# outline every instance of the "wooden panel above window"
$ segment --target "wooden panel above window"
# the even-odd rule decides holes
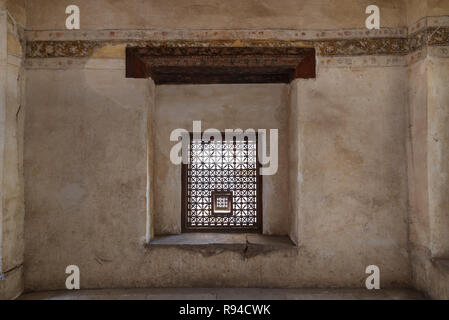
[[[127,47],[126,52],[126,74],[128,78],[152,78],[156,84],[206,84],[259,83],[288,83],[297,78],[315,78],[315,49],[311,48],[291,46],[279,41],[279,46],[264,46],[260,42],[255,46],[239,46],[235,47],[223,46],[213,46],[213,43],[206,46],[175,46],[169,45],[138,47]]]

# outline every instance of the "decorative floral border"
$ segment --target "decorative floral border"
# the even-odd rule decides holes
[[[407,38],[371,38],[349,39],[327,40],[310,40],[306,41],[298,40],[207,40],[197,41],[191,40],[147,41],[132,41],[120,40],[104,41],[90,40],[68,41],[27,41],[27,58],[57,58],[64,57],[77,58],[90,57],[96,49],[100,48],[106,45],[119,44],[123,44],[129,46],[148,47],[152,46],[181,47],[264,47],[277,48],[275,47],[310,48],[315,47],[318,56],[350,56],[373,55],[405,55],[428,46],[449,46],[449,27],[429,27],[418,32]]]
[[[403,38],[388,38],[386,39],[362,39],[340,40],[333,40],[318,42],[314,43],[317,49],[317,55],[322,56],[348,56],[371,55],[406,55],[409,51],[408,40]]]

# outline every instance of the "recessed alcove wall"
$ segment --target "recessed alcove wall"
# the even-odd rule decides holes
[[[214,84],[212,85],[166,85],[156,86],[154,121],[154,176],[155,180],[154,197],[154,234],[175,234],[181,232],[181,169],[179,165],[172,164],[170,160],[170,150],[175,143],[170,141],[170,133],[175,129],[180,128],[192,131],[193,120],[202,120],[202,131],[213,128],[223,131],[227,129],[279,129],[279,163],[277,175],[263,177],[263,234],[288,235],[289,218],[288,207],[288,141],[287,118],[288,84]]]
[[[289,202],[289,138],[295,143],[299,138],[294,135],[289,135],[288,120],[290,97],[290,83],[296,78],[311,79],[316,78],[316,53],[314,48],[303,43],[291,41],[183,41],[155,42],[146,46],[126,48],[126,78],[149,79],[150,95],[148,142],[148,161],[147,228],[146,237],[147,243],[155,236],[181,233],[181,189],[182,185],[181,166],[172,164],[170,160],[170,150],[177,143],[170,141],[170,133],[177,128],[192,131],[193,121],[202,121],[202,131],[212,128],[220,131],[242,129],[266,130],[277,129],[279,134],[277,162],[278,170],[274,175],[262,177],[262,233],[268,235],[291,235],[294,240],[298,238],[296,225],[290,222],[298,220],[293,217],[292,203]]]

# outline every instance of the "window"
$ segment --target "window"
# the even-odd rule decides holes
[[[224,133],[222,141],[204,141],[197,139],[190,139],[189,150],[189,163],[182,165],[182,232],[260,232],[262,224],[261,217],[262,210],[261,201],[261,178],[259,171],[257,137],[234,137],[225,142]]]

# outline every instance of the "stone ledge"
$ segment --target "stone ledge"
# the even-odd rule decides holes
[[[177,235],[158,236],[147,245],[146,248],[172,247],[199,252],[204,256],[213,256],[228,251],[241,253],[244,258],[249,258],[278,251],[287,250],[293,253],[298,253],[298,247],[292,242],[288,236],[272,236],[256,234],[208,233],[186,233]]]

